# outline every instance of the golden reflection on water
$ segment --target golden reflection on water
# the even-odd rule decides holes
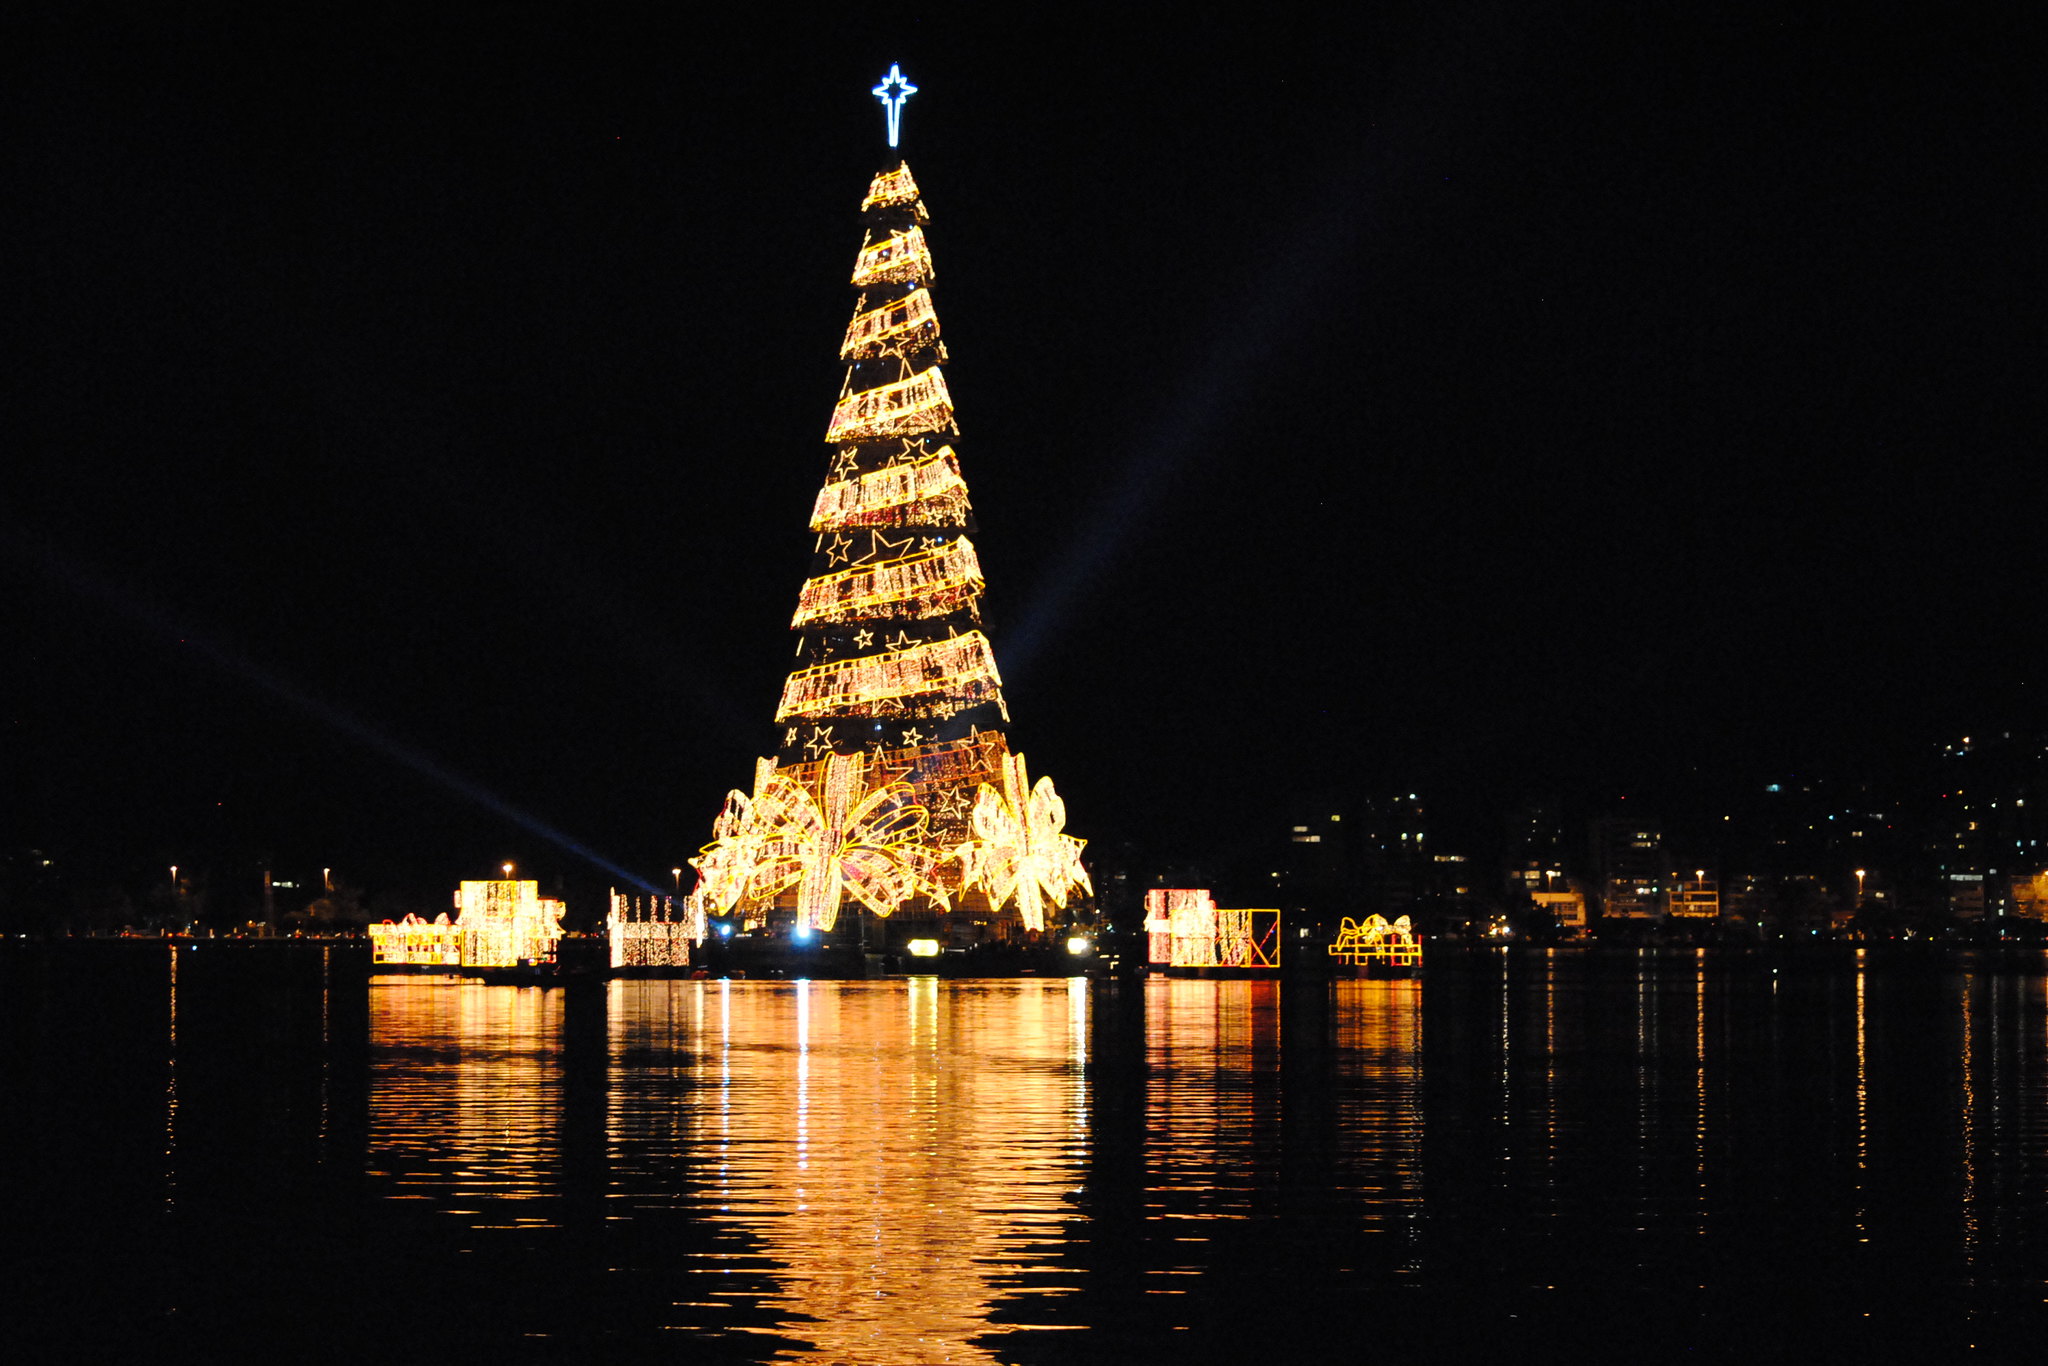
[[[1423,1202],[1423,985],[1418,979],[1338,981],[1332,985],[1330,1042],[1335,1051],[1342,1102],[1334,1142],[1339,1166],[1347,1169],[1351,1186],[1368,1201],[1360,1215],[1364,1228],[1403,1228],[1412,1234],[1415,1216]],[[1413,1256],[1403,1263],[1409,1272],[1418,1268]]]
[[[1079,979],[954,982],[927,977],[877,982],[615,981],[604,985],[601,1021],[590,997],[437,978],[377,978],[370,987],[369,1177],[387,1198],[423,1201],[479,1230],[566,1225],[565,1144],[590,1157],[600,1139],[565,1110],[565,1094],[602,1097],[602,1176],[594,1192],[606,1218],[662,1230],[609,1269],[649,1288],[645,1310],[679,1340],[756,1333],[763,1355],[820,1362],[993,1361],[1004,1333],[1063,1331],[1088,1268],[1094,1206],[1080,1198],[1097,1156],[1092,1018],[1106,999],[1126,1007],[1111,1031],[1145,1067],[1116,1072],[1143,1093],[1115,1099],[1141,1133],[1143,1172],[1096,1196],[1143,1207],[1146,1293],[1183,1294],[1214,1266],[1218,1222],[1263,1218],[1287,1198],[1327,1206],[1333,1182],[1350,1228],[1412,1227],[1422,1199],[1421,983],[1339,981],[1297,1023],[1298,1081],[1282,1068],[1282,987],[1272,982],[1155,981],[1111,989]],[[1279,1139],[1290,1086],[1317,1119],[1289,1145]],[[1163,1324],[1188,1317],[1173,1301],[1156,1301]]]
[[[495,986],[449,977],[372,978],[369,988],[369,1024],[373,1051],[368,1106],[369,1176],[388,1198],[432,1200],[478,1227],[535,1225],[551,1222],[546,1216],[503,1206],[552,1194],[560,1144],[562,991]]]
[[[669,1088],[644,1086],[634,1067],[614,1068],[609,1137],[614,1152],[668,1138],[709,1181],[707,1220],[745,1237],[778,1270],[763,1303],[794,1322],[785,1331],[809,1344],[799,1359],[838,1362],[994,1361],[973,1339],[990,1333],[989,1304],[1024,1272],[1043,1266],[1068,1217],[1086,1153],[1088,984],[1085,980],[955,983],[917,977],[906,982],[613,982],[609,988],[615,1060],[670,1042],[690,1041],[681,1069],[692,1099],[676,1107]],[[675,1330],[731,1330],[730,1305],[713,1298],[676,1303]]]

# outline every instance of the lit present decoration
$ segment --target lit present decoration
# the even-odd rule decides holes
[[[1218,908],[1206,889],[1152,889],[1146,893],[1145,903],[1149,961],[1155,965],[1194,968],[1277,968],[1279,911],[1270,909],[1247,910]]]
[[[1353,965],[1364,965],[1375,961],[1399,966],[1412,965],[1420,961],[1421,947],[1414,935],[1410,918],[1405,914],[1390,923],[1383,915],[1372,914],[1363,923],[1346,916],[1341,922],[1339,933],[1328,949],[1329,954]]]
[[[373,964],[388,965],[458,967],[461,961],[460,933],[445,912],[429,922],[410,912],[397,923],[387,921],[367,927],[373,953]]]
[[[702,905],[694,895],[683,899],[680,914],[672,897],[664,895],[641,897],[625,895],[613,889],[606,924],[611,967],[671,968],[690,965],[693,945],[703,942],[706,928]]]

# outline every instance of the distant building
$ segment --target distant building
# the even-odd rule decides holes
[[[1591,847],[1600,914],[1607,919],[1649,919],[1658,917],[1666,911],[1670,871],[1661,822],[1653,818],[1613,816],[1596,819],[1591,826]]]
[[[1356,911],[1360,891],[1348,835],[1356,823],[1346,824],[1342,814],[1323,809],[1298,814],[1287,826],[1286,834],[1269,855],[1260,899],[1269,899],[1285,912],[1291,925],[1333,927],[1340,916]]]
[[[1529,894],[1561,887],[1567,875],[1562,826],[1554,799],[1527,803],[1511,811],[1506,819],[1504,845],[1505,879],[1510,891]]]
[[[1529,896],[1534,906],[1551,917],[1561,931],[1574,937],[1583,936],[1588,930],[1587,906],[1585,892],[1575,883],[1566,883],[1530,892]]]
[[[1361,888],[1366,908],[1391,920],[1415,910],[1434,885],[1426,806],[1416,793],[1368,797],[1360,824]]]
[[[1945,885],[1950,912],[1962,918],[2001,918],[2023,913],[2018,889],[2048,870],[2048,735],[2003,731],[1964,737],[1943,749],[1942,783],[1930,845],[1936,876]]]
[[[1680,877],[1671,882],[1668,898],[1669,913],[1672,917],[1700,920],[1718,919],[1721,912],[1721,898],[1718,880],[1710,876],[1703,870],[1696,870],[1691,878]]]

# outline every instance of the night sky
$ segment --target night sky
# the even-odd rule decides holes
[[[27,352],[8,378],[0,562],[9,661],[0,838],[120,877],[163,863],[249,860],[445,886],[512,857],[540,876],[668,878],[769,745],[833,398],[864,187],[890,156],[870,86],[896,61],[916,84],[902,147],[927,197],[940,313],[1016,746],[1062,787],[1074,834],[1185,860],[1274,829],[1302,801],[1411,789],[1473,814],[1528,793],[1668,794],[1810,770],[1875,772],[1956,732],[2038,714],[2042,679],[2038,158],[2019,33],[1876,27],[1814,10],[1582,13],[1579,6],[1446,4],[1328,22],[1258,13],[1214,27],[1150,8],[1085,29],[979,6],[980,27],[855,13],[829,24],[515,18],[496,6],[467,21],[254,10],[231,22],[31,21],[3,60],[7,311]]]

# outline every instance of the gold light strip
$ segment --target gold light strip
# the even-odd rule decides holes
[[[953,424],[950,396],[939,368],[934,366],[903,380],[843,396],[836,405],[825,439],[830,443],[853,442],[939,431]]]
[[[1001,683],[987,638],[977,630],[956,637],[923,643],[899,651],[824,664],[793,673],[788,678],[776,718],[777,723],[844,714],[878,715],[875,704],[914,698],[950,699],[964,707],[999,696]]]
[[[930,255],[920,227],[913,227],[893,232],[887,239],[865,245],[859,254],[851,282],[856,288],[885,283],[905,283],[921,278],[929,280],[934,277]]]
[[[920,193],[905,161],[896,168],[880,172],[874,177],[861,207],[862,212],[875,205],[891,206],[916,200]]]
[[[890,341],[926,330],[931,335],[919,338],[922,343],[937,335],[938,319],[928,291],[921,287],[880,307],[855,314],[849,323],[840,353],[842,361],[868,357],[885,352]]]
[[[880,511],[958,493],[963,499],[967,488],[950,445],[917,459],[823,485],[815,502],[810,528],[819,531],[858,523]]]
[[[977,556],[971,543],[964,536],[933,550],[877,565],[853,568],[810,579],[803,586],[792,629],[816,622],[839,622],[876,614],[875,609],[914,601],[914,606],[936,610],[910,612],[911,617],[941,615],[957,608],[962,598],[980,593],[984,586]]]

